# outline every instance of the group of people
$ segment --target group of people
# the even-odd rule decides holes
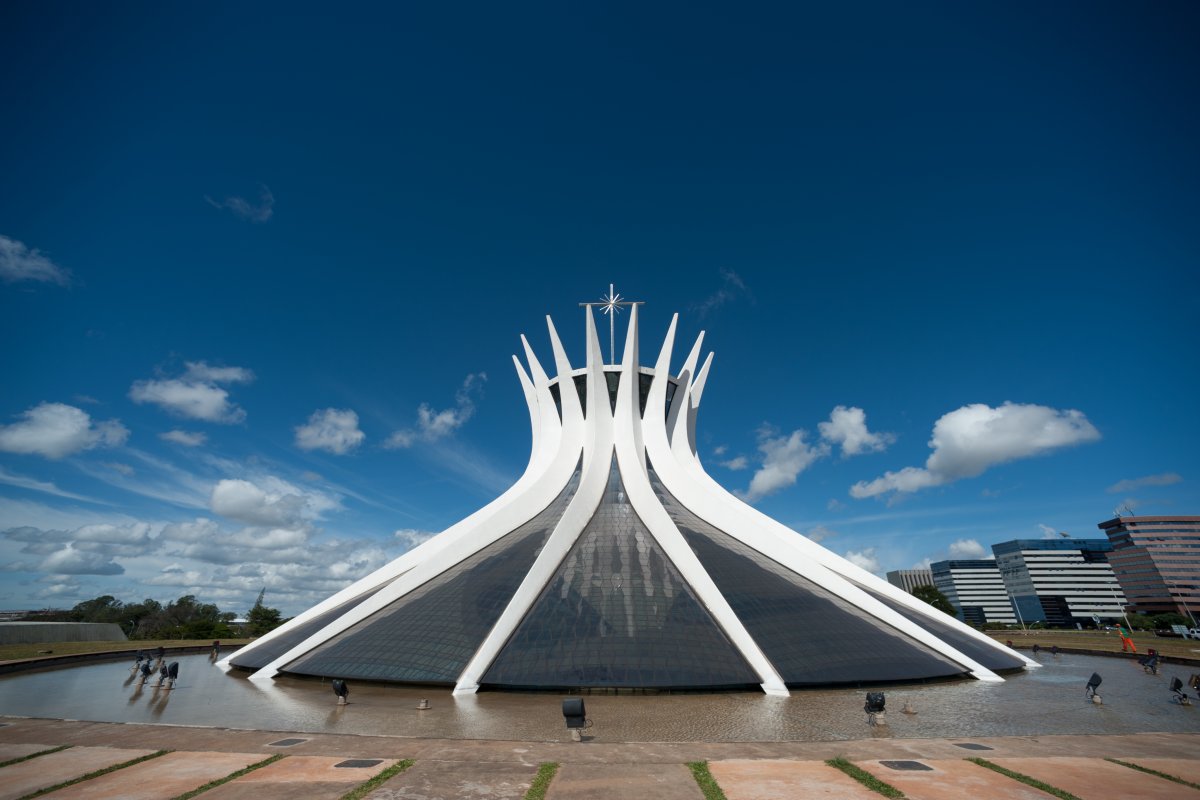
[[[169,666],[165,661],[165,649],[160,646],[154,652],[153,656],[137,651],[131,673],[135,675],[140,673],[143,686],[156,671],[160,675],[156,687],[161,687],[166,683],[168,689],[173,689],[178,676],[178,662],[172,662]]]

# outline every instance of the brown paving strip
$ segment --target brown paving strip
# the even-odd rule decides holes
[[[31,744],[21,743],[6,743],[0,745],[0,763],[19,758],[23,758],[34,753],[52,749],[58,745]]]
[[[1131,757],[1119,759],[1125,761],[1195,783],[1200,783],[1200,760],[1172,758],[1162,758]],[[1197,759],[1200,759],[1200,752],[1197,752]]]
[[[375,776],[390,766],[393,762],[389,759],[380,759],[377,765],[365,767],[336,767],[335,765],[347,760],[341,757],[309,756],[289,756],[284,759],[263,767],[236,779],[231,783],[290,783],[329,782],[349,783],[356,785]]]
[[[295,800],[299,798],[306,800],[339,800],[355,785],[342,782],[307,782],[301,785],[294,783],[241,783],[234,781],[215,788],[198,796],[203,800]]]
[[[689,769],[681,764],[667,764],[623,765],[618,769],[603,765],[563,764],[559,769],[546,794],[547,800],[603,800],[625,798],[632,800],[651,798],[655,800],[703,800],[703,795]]]
[[[536,766],[517,764],[434,762],[418,762],[405,771],[393,777],[367,796],[367,800],[443,800],[447,798],[478,798],[490,800],[521,800],[525,795],[537,770]],[[654,795],[645,795],[648,799]]]
[[[818,761],[765,760],[710,761],[709,770],[729,800],[794,800],[799,797],[808,798],[828,797],[843,800],[879,800],[880,795],[870,790],[841,771]]]
[[[1019,772],[1071,793],[1084,800],[1109,800],[1122,797],[1135,797],[1141,800],[1184,800],[1188,798],[1200,799],[1200,791],[1096,758],[1076,757],[1047,757],[1043,758],[989,758],[988,760],[1008,769]]]
[[[160,800],[177,796],[262,760],[259,754],[178,751],[70,786],[43,796],[55,800]]]
[[[857,766],[902,791],[911,800],[962,800],[966,798],[1004,798],[1008,800],[1046,800],[1049,796],[1045,793],[1000,774],[960,759],[919,759],[921,763],[933,768],[928,771],[907,771],[891,769],[878,760],[855,762]]]
[[[134,750],[103,747],[73,747],[67,750],[49,754],[9,766],[0,771],[0,800],[10,800],[21,797],[41,789],[75,779],[94,771],[111,767],[156,752],[150,749]]]

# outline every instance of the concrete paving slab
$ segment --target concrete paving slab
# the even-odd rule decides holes
[[[357,784],[369,779],[386,769],[395,762],[390,759],[368,759],[380,761],[377,765],[362,767],[337,767],[336,765],[350,759],[338,757],[304,756],[289,756],[241,777],[230,783],[286,783],[335,782]]]
[[[37,752],[52,749],[59,745],[24,744],[22,743],[14,743],[10,744],[0,744],[0,762],[6,761],[27,756]]]
[[[878,800],[879,796],[842,772],[817,761],[761,760],[709,761],[709,769],[729,800],[794,800],[799,797],[807,798],[830,797],[842,800]]]
[[[547,794],[547,800],[645,800],[650,797],[656,800],[703,800],[703,795],[687,767],[682,764],[604,765],[562,764]]]
[[[1200,791],[1096,758],[1068,757],[1044,758],[1006,758],[988,759],[999,765],[1025,774],[1076,795],[1084,800],[1108,800],[1119,797],[1135,797],[1141,800],[1184,800],[1188,798],[1200,799]]]
[[[101,747],[75,747],[47,755],[0,769],[0,800],[11,800],[40,789],[77,778],[81,775],[150,754],[154,750],[136,750]],[[48,749],[42,745],[38,749]]]
[[[204,800],[295,800],[299,798],[306,800],[338,800],[356,785],[342,782],[308,782],[301,784],[290,782],[282,783],[242,783],[234,781],[215,788],[201,795]]]
[[[519,800],[524,797],[537,771],[536,765],[501,763],[427,762],[418,762],[404,772],[391,778],[382,786],[367,796],[367,800]]]
[[[56,800],[160,800],[181,794],[216,779],[224,777],[264,758],[261,754],[180,751],[172,753],[68,787],[44,796]]]
[[[1124,758],[1115,756],[1121,760],[1161,772],[1196,783],[1200,784],[1200,761],[1187,759],[1132,757]]]
[[[1046,800],[1047,794],[998,773],[961,759],[921,759],[919,762],[932,768],[928,771],[905,771],[892,769],[878,761],[860,761],[855,764],[883,781],[901,790],[911,800],[960,800],[971,797],[982,798],[1004,798],[1008,800]]]

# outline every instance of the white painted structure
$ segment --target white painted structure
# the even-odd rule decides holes
[[[622,364],[605,366],[590,305],[586,311],[586,366],[572,367],[551,319],[547,318],[557,377],[550,378],[522,336],[528,369],[513,357],[529,410],[533,439],[529,465],[514,486],[481,510],[225,659],[225,664],[258,670],[252,680],[268,680],[279,672],[453,684],[455,695],[475,693],[480,687],[714,687],[737,684],[736,672],[769,694],[786,695],[790,686],[876,679],[918,679],[956,674],[1000,681],[995,671],[1036,664],[785,527],[732,495],[706,473],[696,453],[696,419],[713,354],[700,363],[702,333],[676,375],[670,375],[677,314],[652,369],[639,365],[637,305],[632,305]],[[657,648],[678,632],[667,621],[684,617],[714,663],[681,665],[676,681]],[[772,588],[769,601],[744,590],[749,582]],[[876,659],[883,673],[853,671],[864,659]],[[513,578],[511,564],[524,553],[530,562]],[[797,634],[795,626],[820,625],[824,619],[842,622]],[[525,661],[536,664],[528,679],[514,674]],[[854,642],[839,643],[839,630],[854,629]],[[568,628],[586,639],[586,646],[569,640]],[[522,651],[539,647],[537,659]]]

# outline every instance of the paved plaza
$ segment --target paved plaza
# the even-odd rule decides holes
[[[478,741],[234,730],[37,719],[0,719],[0,762],[65,745],[70,748],[0,767],[0,800],[12,800],[163,749],[173,751],[43,795],[52,798],[169,799],[279,754],[284,757],[201,794],[215,800],[280,800],[296,798],[338,798],[403,759],[414,763],[366,795],[373,800],[523,799],[541,763],[553,762],[561,765],[546,796],[552,800],[588,800],[604,798],[704,800],[686,764],[704,760],[729,800],[769,800],[816,797],[877,800],[880,796],[823,762],[843,757],[917,800],[1045,799],[1050,795],[965,760],[974,755],[1064,789],[1085,800],[1125,797],[1200,800],[1200,790],[1104,760],[1112,757],[1195,782],[1200,780],[1200,734],[1160,733],[1101,736],[978,737],[969,740],[872,738],[835,742],[740,743],[643,743]]]

